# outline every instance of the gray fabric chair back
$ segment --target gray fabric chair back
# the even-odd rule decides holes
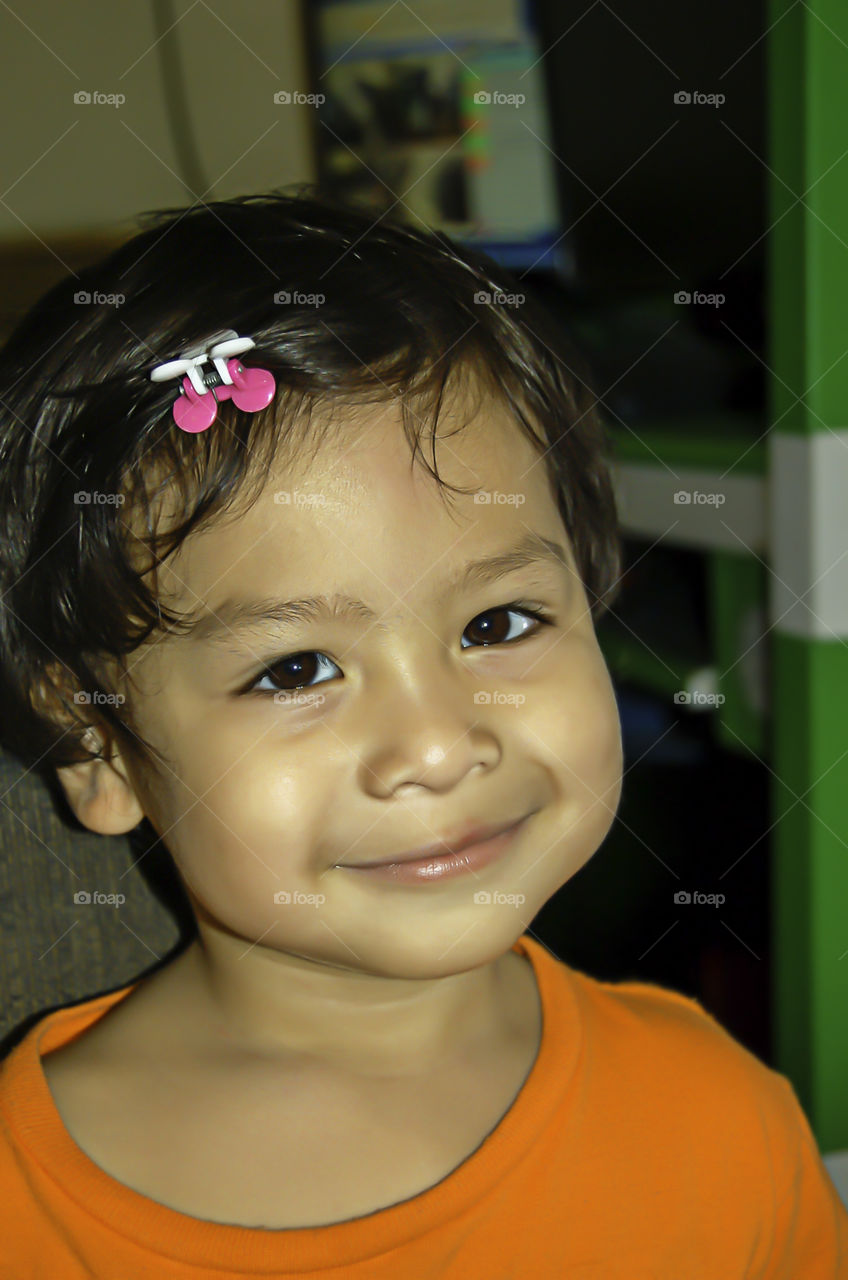
[[[193,916],[166,851],[146,820],[127,836],[101,836],[81,826],[70,808],[55,774],[26,769],[16,758],[0,749],[0,1057],[5,1056],[42,1014],[125,986],[170,960],[197,934]]]

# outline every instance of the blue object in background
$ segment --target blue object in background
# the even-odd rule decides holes
[[[638,761],[655,765],[692,766],[705,763],[708,755],[706,745],[681,725],[679,716],[664,700],[652,695],[621,686],[614,686],[622,730],[625,768]]]

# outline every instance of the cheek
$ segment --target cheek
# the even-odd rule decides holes
[[[560,781],[564,794],[584,807],[600,803],[614,811],[620,797],[623,762],[620,721],[613,686],[597,642],[593,636],[576,639],[561,656],[540,716],[534,718],[533,728],[547,749],[550,768]],[[541,732],[536,726],[541,719]]]
[[[250,746],[234,743],[206,770],[200,819],[206,829],[217,828],[217,840],[222,848],[241,850],[245,855],[252,846],[267,863],[269,848],[275,855],[275,865],[287,847],[296,847],[301,843],[322,783],[326,787],[325,777],[310,753],[293,749],[291,743],[283,744],[271,732],[262,742],[252,735]]]
[[[209,738],[189,752],[183,745],[167,797],[169,833],[166,840],[184,876],[195,890],[212,887],[241,900],[285,887],[280,881],[295,864],[302,850],[309,847],[308,831],[315,806],[323,810],[315,788],[322,771],[301,751],[285,752],[272,733],[264,739],[253,730],[242,741],[236,736]]]

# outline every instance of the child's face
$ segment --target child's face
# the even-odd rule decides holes
[[[257,504],[239,518],[189,538],[159,578],[170,608],[223,614],[222,601],[346,594],[363,600],[379,619],[303,621],[284,631],[223,632],[216,644],[191,637],[162,637],[129,659],[140,731],[171,759],[175,773],[142,777],[126,764],[139,803],[167,844],[199,916],[200,931],[221,927],[256,947],[354,971],[415,978],[465,971],[507,951],[545,902],[594,854],[612,824],[621,789],[621,745],[616,703],[573,557],[543,463],[503,408],[487,401],[477,418],[458,434],[447,434],[460,421],[443,413],[436,452],[442,478],[495,495],[486,503],[460,494],[443,503],[434,480],[411,458],[397,406],[374,406],[348,431],[327,438],[313,463],[274,473]],[[382,883],[340,864],[372,861],[431,842],[467,820],[504,823],[533,813],[504,858],[477,874],[415,885]],[[487,585],[449,591],[446,584],[468,561],[507,550],[532,531],[565,547],[569,567],[547,564],[521,569]],[[479,616],[521,599],[542,604],[556,624],[541,628],[522,612],[495,613],[481,634]],[[281,689],[297,690],[290,706],[273,700]],[[280,660],[309,653],[300,667]],[[290,504],[274,500],[280,490],[293,494]],[[276,680],[261,672],[276,663]]]

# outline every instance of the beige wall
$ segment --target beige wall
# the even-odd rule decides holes
[[[190,203],[166,111],[161,60],[151,0],[13,0],[0,8],[0,110],[3,122],[0,145],[0,240],[36,243],[45,235],[130,228],[135,212]],[[298,4],[293,0],[173,0],[177,36],[190,121],[196,138],[203,187],[194,193],[207,201],[314,178],[308,106],[274,104],[275,91],[306,92],[307,86]],[[75,105],[74,94],[80,91],[125,95],[123,105]]]

